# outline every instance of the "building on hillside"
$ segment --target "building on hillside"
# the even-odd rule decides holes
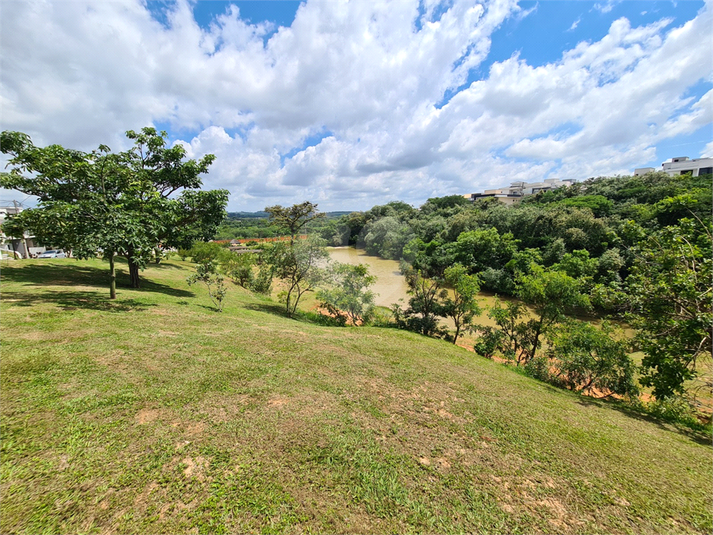
[[[26,232],[22,237],[7,236],[3,229],[3,224],[7,216],[15,215],[22,211],[21,207],[16,204],[13,206],[0,206],[0,254],[3,258],[7,257],[16,258],[30,258],[31,255],[44,252],[46,248],[39,246],[36,242],[35,237]]]
[[[690,159],[687,157],[677,157],[663,163],[660,170],[672,176],[690,173],[694,177],[709,174],[713,174],[713,158],[707,158]],[[636,168],[633,176],[640,176],[657,170],[653,167]]]
[[[708,174],[713,174],[713,158],[706,158],[690,159],[687,157],[678,157],[676,158],[672,158],[670,162],[664,162],[662,165],[662,170],[670,175],[682,175],[690,172],[692,177]]]
[[[563,187],[570,186],[576,182],[573,180],[562,180],[554,178],[552,179],[547,179],[542,182],[529,183],[521,181],[514,182],[508,187],[486,190],[481,193],[466,194],[464,197],[472,201],[487,198],[495,198],[500,202],[507,205],[511,205],[517,202],[525,196],[530,195]]]

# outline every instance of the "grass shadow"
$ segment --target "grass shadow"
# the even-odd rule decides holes
[[[674,430],[699,444],[713,447],[710,432],[693,429],[681,423],[667,421],[632,407],[621,401],[613,399],[589,399],[583,397],[576,402],[580,405],[587,407],[605,407],[613,409],[633,419],[646,422],[657,426],[668,431]]]
[[[26,294],[22,292],[3,292],[3,302],[11,302],[12,306],[29,307],[41,304],[52,303],[66,311],[80,309],[94,310],[108,312],[125,312],[134,310],[143,310],[157,305],[144,303],[133,299],[110,300],[107,295],[101,295],[94,292],[82,291],[51,292]]]
[[[272,302],[265,302],[263,303],[256,303],[246,304],[245,307],[247,309],[271,314],[280,316],[289,319],[299,319],[299,316],[289,316],[286,311],[285,306],[281,304]]]
[[[109,277],[108,266],[104,269],[84,265],[80,265],[71,259],[49,262],[48,264],[36,262],[3,270],[2,277],[8,281],[43,287],[48,285],[57,286],[89,286],[109,290]],[[140,283],[143,290],[150,292],[162,293],[176,297],[194,297],[195,293],[154,282],[149,279],[141,278]],[[117,288],[129,288],[128,281],[128,270],[121,269],[121,264],[117,269]]]

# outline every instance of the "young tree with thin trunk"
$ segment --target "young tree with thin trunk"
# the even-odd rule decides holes
[[[477,298],[480,288],[478,277],[474,275],[469,275],[466,268],[459,263],[445,269],[444,276],[444,283],[450,287],[450,291],[444,289],[441,294],[441,305],[443,315],[452,319],[456,328],[452,343],[456,344],[462,330],[471,328],[474,317],[482,313]]]

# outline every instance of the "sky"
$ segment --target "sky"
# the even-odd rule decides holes
[[[418,206],[430,197],[472,193],[522,180],[573,179],[631,174],[636,167],[658,167],[670,157],[713,157],[713,1],[665,1],[366,0],[248,1],[130,0],[100,1],[0,0],[0,129],[26,132],[37,146],[56,144],[89,152],[102,143],[117,151],[130,147],[123,133],[149,125],[168,132],[169,144],[182,144],[193,159],[212,152],[217,158],[203,181],[205,189],[229,189],[229,211],[256,211],[275,204],[289,205],[310,200],[322,210],[362,210],[397,199]],[[31,205],[33,201],[16,192],[0,191],[2,205],[13,199]]]

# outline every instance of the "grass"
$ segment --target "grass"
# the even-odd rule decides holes
[[[117,301],[108,301],[107,264],[97,261],[57,260],[2,263],[2,357],[0,366],[2,422],[0,533],[31,533],[439,532],[523,533],[708,533],[713,530],[711,482],[713,477],[710,437],[697,436],[626,410],[621,405],[585,398],[540,383],[448,343],[401,331],[373,328],[332,328],[284,318],[281,305],[231,285],[223,314],[215,313],[203,288],[186,286],[189,264],[175,260],[145,270],[142,290],[119,287]],[[126,265],[120,267],[119,281],[128,280]]]

